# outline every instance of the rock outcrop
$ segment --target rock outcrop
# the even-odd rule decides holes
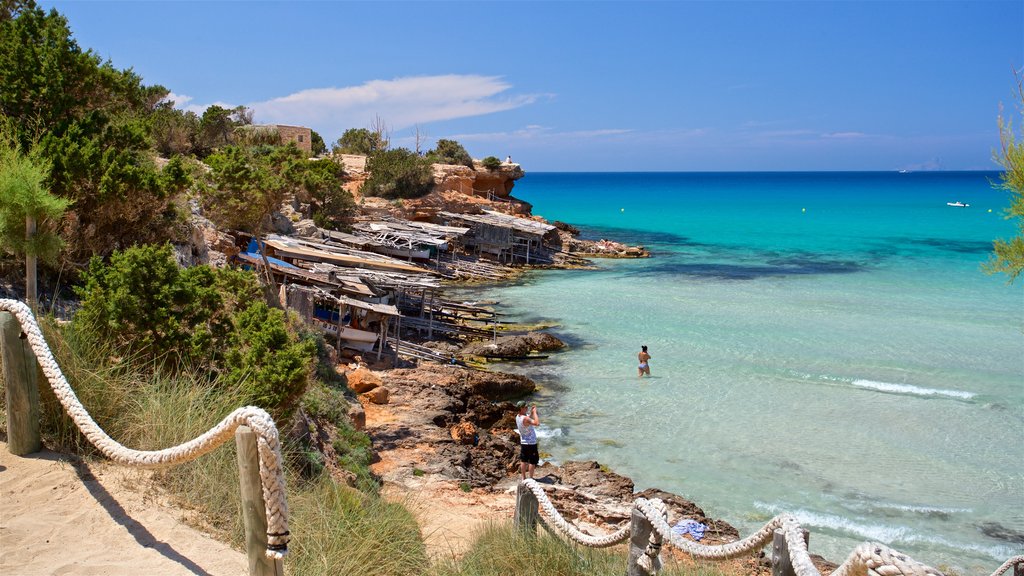
[[[519,335],[505,336],[498,338],[493,342],[486,340],[473,342],[464,347],[458,354],[462,356],[476,356],[488,358],[523,358],[534,352],[542,352],[558,350],[566,345],[555,336],[541,332],[532,332],[525,335]]]

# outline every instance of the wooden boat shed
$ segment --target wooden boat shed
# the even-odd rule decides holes
[[[464,224],[470,228],[470,232],[463,237],[462,241],[465,248],[478,253],[486,253],[494,255],[499,261],[512,263],[519,262],[528,264],[548,261],[543,255],[544,238],[556,230],[555,226],[524,218],[517,217],[494,211],[485,211],[480,214],[460,214],[442,211],[437,214],[449,224]]]

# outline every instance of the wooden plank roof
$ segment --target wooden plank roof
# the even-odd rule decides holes
[[[555,228],[554,226],[533,220],[517,217],[494,211],[485,211],[481,214],[461,214],[442,211],[437,214],[448,218],[506,228],[510,228],[519,232],[543,236]]]

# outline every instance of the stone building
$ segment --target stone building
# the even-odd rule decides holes
[[[311,129],[307,127],[303,127],[283,125],[275,125],[281,138],[281,144],[286,144],[293,141],[299,149],[311,154]]]

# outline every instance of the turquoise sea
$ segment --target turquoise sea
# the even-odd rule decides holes
[[[539,364],[505,366],[541,382],[542,449],[553,461],[595,459],[634,479],[638,488],[658,487],[687,496],[746,535],[780,511],[793,512],[811,532],[811,550],[839,563],[860,541],[881,541],[933,566],[945,565],[965,574],[988,574],[1010,555],[1024,553],[1024,278],[1013,286],[980,270],[995,237],[1011,237],[1015,227],[1003,217],[1009,194],[990,187],[997,173],[531,173],[517,183],[513,195],[534,204],[533,213],[577,225],[589,239],[607,238],[650,248],[653,259],[598,261],[599,271],[540,271],[511,286],[495,287],[489,294],[514,321],[550,320],[571,349]],[[653,378],[638,380],[635,357],[642,344],[650,347]],[[966,208],[948,207],[953,200],[971,204]]]

